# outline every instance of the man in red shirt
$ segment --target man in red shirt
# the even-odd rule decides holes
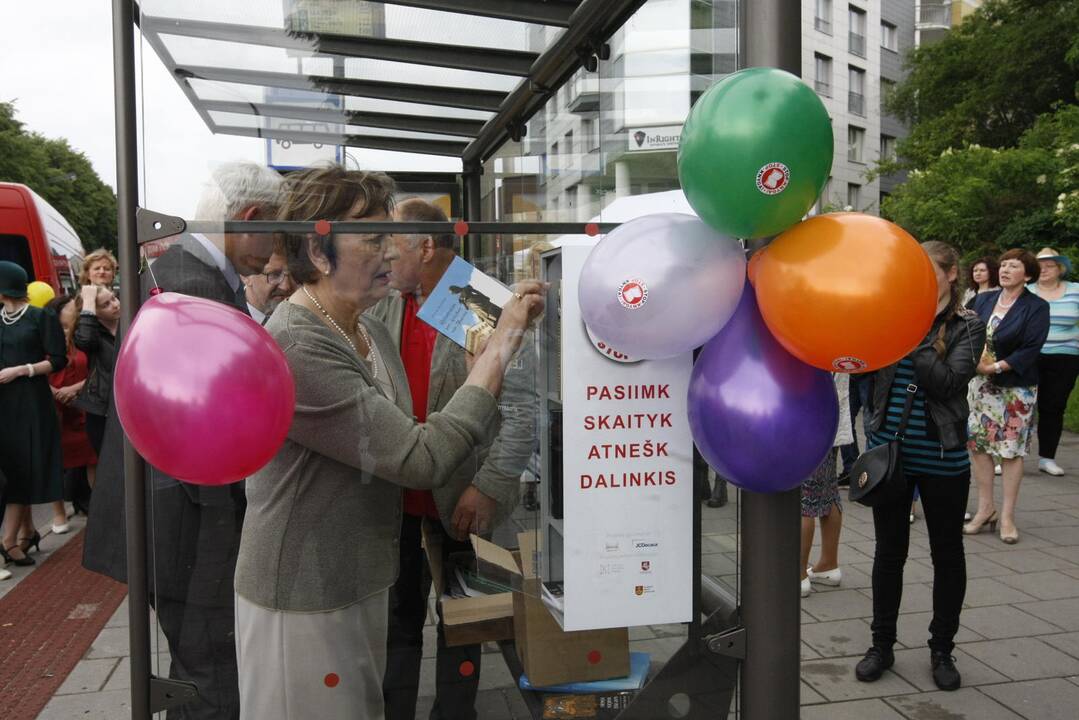
[[[431,579],[421,544],[421,524],[427,521],[429,529],[442,535],[443,563],[446,568],[449,553],[472,551],[468,534],[487,535],[511,514],[519,499],[520,477],[534,448],[536,436],[536,406],[533,353],[527,339],[520,354],[507,373],[500,402],[502,423],[494,442],[466,460],[445,486],[432,491],[405,490],[400,546],[400,574],[391,592],[387,662],[384,689],[387,720],[414,720],[418,690],[423,637]],[[415,316],[456,255],[457,236],[452,235],[393,235],[400,258],[391,264],[393,293],[368,312],[386,324],[399,347],[409,383],[415,417],[420,421],[443,407],[467,376],[466,354],[462,348]],[[439,606],[438,644],[436,662],[436,697],[429,720],[474,720],[482,646],[445,647]],[[437,206],[415,197],[398,204],[395,219],[405,221],[447,222],[446,216]]]

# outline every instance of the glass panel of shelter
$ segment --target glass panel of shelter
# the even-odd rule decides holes
[[[689,211],[677,203],[676,138],[692,100],[717,76],[733,70],[737,47],[731,3],[698,3],[652,0],[610,40],[611,56],[594,72],[578,71],[529,122],[527,135],[518,143],[507,143],[483,165],[480,220],[528,222],[621,222],[648,210]],[[151,495],[151,545],[159,558],[151,591],[164,616],[157,648],[157,675],[168,676],[168,639],[178,644],[195,631],[195,623],[225,622],[210,612],[177,620],[170,610],[225,605],[230,557],[217,553],[235,539],[242,486],[226,487],[213,502],[213,531],[223,533],[216,549],[206,534],[186,561],[200,570],[221,569],[216,597],[190,586],[171,588],[166,573],[168,535],[176,530],[165,495],[177,490],[159,477]],[[324,108],[482,120],[492,117],[490,112],[333,94],[313,87],[301,97],[260,85],[192,79],[190,84],[199,99],[269,104],[261,115],[209,111],[210,119],[224,126],[257,129],[266,121],[300,122],[304,128],[319,123],[274,114],[274,107],[293,107],[313,99]],[[161,108],[148,106],[143,148],[147,159],[143,205],[192,220],[222,222],[192,199],[209,186],[217,161],[195,166],[173,148],[176,137]],[[400,11],[415,21],[406,31],[387,21],[387,33],[409,39],[540,52],[562,33],[562,29],[499,21],[386,5],[388,21]],[[535,428],[534,450],[521,464],[521,503],[491,537],[496,546],[516,547],[524,532],[539,549],[548,541],[540,531],[545,519],[556,519],[558,498],[550,495],[551,479],[544,474],[541,440],[559,434],[557,407],[537,402],[535,407],[502,411],[531,413]],[[587,236],[509,233],[477,236],[470,262],[507,284],[548,272],[552,248]],[[232,68],[289,73],[334,74],[334,58],[292,56],[280,48],[237,46],[218,56],[217,48],[238,44],[176,36],[165,40],[178,64],[208,64],[203,54]],[[729,505],[703,510],[704,573],[717,577],[736,597],[738,567],[737,494],[732,491]],[[451,84],[509,90],[516,84],[496,75],[349,58],[341,63],[344,77],[409,82],[460,80]],[[145,0],[142,10],[151,15],[278,27],[283,19],[281,7],[271,2],[249,2],[241,11],[227,3]],[[662,638],[685,637],[685,626],[674,624],[634,630],[634,648],[648,649],[657,666],[677,645]],[[389,138],[461,141],[457,136],[342,124],[336,132]],[[549,309],[527,351],[539,358],[557,330],[557,296],[551,294]],[[351,147],[337,156],[365,170],[384,169],[386,154]],[[261,151],[250,152],[251,140],[214,137],[222,161],[237,156],[261,158]],[[536,396],[559,381],[553,367],[532,365],[524,384]],[[152,243],[146,254],[155,261],[173,245],[191,237]],[[410,170],[443,169],[433,158],[413,158]],[[488,564],[472,565],[477,578],[497,581]],[[177,270],[182,276],[202,269],[185,257]],[[543,587],[517,584],[515,591],[542,595]],[[393,160],[408,168],[410,159],[395,153]],[[492,461],[520,462],[508,454]],[[147,271],[148,288],[156,281]],[[266,274],[252,271],[247,280]],[[469,30],[468,39],[454,28]],[[703,498],[703,485],[693,490]]]

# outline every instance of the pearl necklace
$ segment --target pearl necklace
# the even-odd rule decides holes
[[[6,307],[0,308],[0,321],[9,326],[13,325],[20,320],[27,311],[30,305],[25,304],[18,310],[13,313],[9,313]]]
[[[303,284],[301,287],[305,294],[329,321],[334,328],[338,331],[357,355],[359,355],[358,349],[350,337],[325,309],[321,304],[307,288]],[[357,329],[367,345],[370,353],[369,359],[372,369],[372,379],[378,379],[378,366],[374,351],[374,345],[362,323],[357,319]]]

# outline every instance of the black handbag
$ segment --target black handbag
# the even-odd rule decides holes
[[[906,491],[906,481],[902,465],[901,448],[909,417],[918,387],[911,383],[906,389],[907,394],[901,418],[893,439],[884,444],[866,451],[857,458],[849,474],[850,481],[849,499],[869,507],[874,507],[900,501]]]

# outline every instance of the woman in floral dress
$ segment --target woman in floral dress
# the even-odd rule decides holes
[[[1049,331],[1049,304],[1025,288],[1026,284],[1039,275],[1040,268],[1034,255],[1027,250],[1013,249],[1001,255],[999,271],[1000,291],[978,295],[973,309],[987,326],[986,348],[969,388],[968,446],[978,491],[978,510],[964,528],[964,534],[980,533],[987,524],[993,530],[999,520],[1001,541],[1015,545],[1019,536],[1015,523],[1015,513],[1023,470],[1023,458],[1029,452],[1034,431],[1038,378],[1038,357]],[[994,469],[992,456],[1000,457],[1003,473],[1003,501],[998,517],[993,490]]]

